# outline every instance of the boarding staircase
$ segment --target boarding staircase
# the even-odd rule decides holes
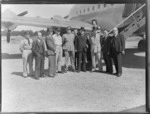
[[[137,6],[136,8],[135,4],[132,10],[129,11],[133,11],[129,16],[124,19],[126,20],[123,20],[123,23],[127,25],[126,28],[125,28],[121,31],[119,32],[125,36],[125,38],[127,38],[133,34],[135,32],[145,25],[145,19],[146,21],[145,16],[143,11],[145,10],[143,10],[145,5],[144,3],[142,6]],[[127,7],[129,6],[124,6]]]
[[[140,5],[136,4],[133,6],[126,4],[125,7],[123,15],[123,19],[126,15],[126,18],[116,26],[114,27],[121,28],[119,32],[124,35],[125,38],[127,38],[132,35],[132,34],[136,32],[137,33],[139,32],[140,34],[140,30],[141,30],[146,28],[141,28],[146,26],[144,26],[145,24],[146,18],[145,11],[145,7],[143,7],[147,4],[143,4],[139,6]],[[145,46],[146,48],[145,43],[146,45],[144,37],[143,38],[143,39],[139,41],[138,45],[138,49],[141,51],[144,51],[146,49]],[[113,29],[109,32],[111,33],[111,32]],[[146,36],[144,34],[143,34],[143,36]],[[128,13],[125,13],[126,12]],[[121,26],[123,27],[120,27]]]
[[[128,4],[125,5],[125,9],[123,9],[127,11],[124,11],[123,16],[123,18],[125,18],[124,20],[114,27],[120,28],[120,26],[123,26],[121,30],[122,31],[118,31],[126,37],[124,38],[127,38],[133,34],[135,32],[145,25],[145,17],[144,12],[145,14],[144,10],[144,6],[147,4],[141,4],[143,5],[139,6],[138,5],[133,7],[134,6],[129,6]],[[132,11],[130,8],[129,10],[129,7],[132,7]],[[126,14],[125,16],[125,12],[127,12]],[[110,31],[111,32],[113,29]]]

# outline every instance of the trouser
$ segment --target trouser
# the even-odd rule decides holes
[[[48,71],[49,76],[50,75],[54,75],[56,72],[56,61],[55,63],[56,59],[56,56],[48,56],[49,63],[48,66],[49,64]]]
[[[66,70],[68,70],[68,64],[69,58],[70,56],[70,60],[72,68],[75,69],[74,62],[74,57],[75,59],[74,54],[74,52],[72,51],[66,51],[65,49],[65,62]]]
[[[33,73],[33,55],[31,50],[23,50],[22,59],[23,57],[23,75],[27,75],[28,74],[32,75]],[[28,72],[27,64],[29,64],[29,70]]]
[[[102,70],[102,63],[101,52],[94,53],[92,50],[91,54],[92,62],[92,68],[95,69],[96,69],[96,58],[97,56],[98,63],[98,67],[101,72]]]
[[[43,74],[44,76],[44,55],[42,54],[38,54],[35,58],[35,77],[38,78],[42,76]]]
[[[61,67],[62,53],[62,46],[56,46],[56,72],[59,71],[61,71]]]
[[[112,54],[112,56],[114,63],[117,75],[118,74],[122,74],[122,53],[119,53],[115,51],[113,51]]]
[[[78,60],[77,58],[78,66],[78,71],[81,71],[81,62],[82,60],[83,71],[86,71],[86,52],[82,51],[80,52],[78,52]]]
[[[103,58],[105,62],[106,66],[106,72],[111,73],[113,73],[112,61],[110,55],[106,53],[103,53]]]
[[[77,62],[78,54],[79,53],[75,52],[75,56],[73,57],[75,57],[74,62],[75,68],[77,68]]]

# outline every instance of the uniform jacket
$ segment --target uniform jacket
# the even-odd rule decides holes
[[[95,34],[91,34],[90,39],[89,37],[89,41],[91,46],[91,52],[96,52],[94,53],[99,52],[101,51],[101,35],[100,34],[96,34],[95,36]]]
[[[44,57],[45,55],[45,45],[43,40],[41,38],[39,43],[38,39],[37,39],[33,42],[32,49],[33,53],[35,56],[39,56],[37,55],[42,54]]]
[[[47,36],[45,40],[47,48],[47,55],[50,56],[55,55],[56,46],[54,42],[54,40],[52,36]]]
[[[32,45],[33,41],[32,39],[29,39],[30,43],[29,45],[28,39],[23,39],[25,40],[22,40],[19,48],[22,53],[24,49],[25,50],[31,50],[32,49]]]
[[[75,35],[71,33],[72,34],[64,34],[62,38],[63,38],[63,49],[66,50],[70,51],[74,51],[74,45]]]
[[[119,53],[125,50],[125,39],[123,35],[122,34],[118,34],[115,38],[115,36],[113,36],[112,41],[112,48],[116,50],[115,51]]]
[[[75,40],[75,48],[78,52],[85,51],[86,52],[87,51],[87,47],[86,46],[88,42],[88,39],[86,35],[81,36],[83,35],[78,35]]]

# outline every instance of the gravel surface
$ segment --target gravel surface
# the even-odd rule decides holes
[[[21,56],[19,50],[19,44],[12,44],[2,43],[2,112],[63,112],[75,112],[116,112],[134,108],[145,105],[145,56],[145,52],[140,52],[136,49],[137,41],[133,42],[134,41],[125,43],[127,49],[126,54],[123,59],[123,73],[122,77],[117,78],[116,76],[103,73],[97,73],[99,72],[92,73],[88,71],[88,72],[75,73],[69,72],[65,74],[59,74],[54,78],[47,78],[49,77],[40,78],[40,80],[36,80],[32,77],[26,78],[22,77],[22,61]],[[47,63],[48,61],[46,57],[45,64],[45,68],[46,70],[48,65]],[[103,67],[105,71],[105,66],[103,66]]]

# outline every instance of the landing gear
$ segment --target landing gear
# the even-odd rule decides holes
[[[7,33],[7,43],[11,42],[10,41],[10,36],[11,30],[8,30]]]
[[[144,39],[142,40],[140,40],[138,44],[138,50],[141,51],[145,51],[146,47],[146,40]]]

